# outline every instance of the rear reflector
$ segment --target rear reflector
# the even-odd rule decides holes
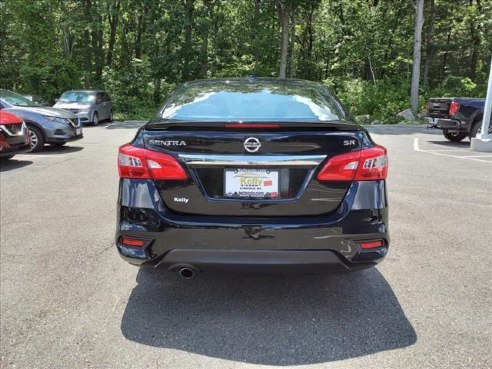
[[[383,246],[383,242],[382,240],[379,240],[375,241],[361,242],[360,245],[362,249],[368,249],[375,248]]]
[[[317,175],[317,179],[321,181],[349,181],[356,180],[361,181],[386,179],[387,175],[388,167],[387,150],[381,146],[377,145],[371,148],[339,155],[330,158]]]
[[[124,245],[131,246],[139,247],[143,247],[146,243],[144,240],[133,238],[123,236],[121,239],[121,243]]]
[[[118,169],[120,178],[137,178],[144,179],[167,180],[186,180],[187,176],[186,172],[177,160],[173,156],[133,146],[129,144],[125,144],[119,148],[118,161]]]

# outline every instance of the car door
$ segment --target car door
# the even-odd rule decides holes
[[[110,118],[111,112],[113,109],[113,105],[110,97],[108,93],[106,92],[104,92],[104,100],[106,101],[106,105],[107,109],[108,119]]]

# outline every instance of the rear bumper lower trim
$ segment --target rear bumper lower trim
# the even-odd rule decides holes
[[[335,252],[328,250],[217,250],[210,249],[206,250],[182,249],[169,251],[154,267],[165,267],[173,271],[178,270],[183,267],[187,267],[202,270],[224,270],[231,271],[254,270],[260,272],[293,271],[306,272],[345,271],[355,269],[362,269],[374,266],[377,262],[368,262],[355,264],[344,261]]]

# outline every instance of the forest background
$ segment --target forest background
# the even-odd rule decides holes
[[[410,97],[416,21],[416,1],[412,0],[35,0],[0,0],[0,87],[24,93],[36,94],[51,102],[65,90],[84,88],[100,88],[109,91],[116,106],[117,117],[124,119],[149,119],[171,89],[181,82],[201,78],[245,76],[281,76],[321,81],[334,91],[353,115],[365,115],[367,119],[396,124],[401,119],[395,114],[410,107]],[[423,0],[423,21],[420,71],[419,112],[425,110],[425,100],[432,96],[485,96],[492,46],[492,1],[480,0]]]

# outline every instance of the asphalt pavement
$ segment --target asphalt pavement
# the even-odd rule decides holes
[[[85,128],[85,138],[61,148],[48,148],[42,153],[21,155],[1,164],[0,179],[1,236],[0,241],[0,278],[1,368],[243,368],[273,367],[326,368],[468,368],[492,368],[492,272],[490,255],[492,242],[492,154],[471,152],[468,143],[450,144],[438,133],[421,127],[370,127],[374,140],[388,148],[390,159],[389,190],[391,248],[386,260],[376,268],[356,273],[317,276],[309,275],[288,276],[200,274],[188,282],[165,270],[139,269],[123,262],[113,246],[118,178],[116,166],[117,147],[131,139],[140,123],[132,122]]]

